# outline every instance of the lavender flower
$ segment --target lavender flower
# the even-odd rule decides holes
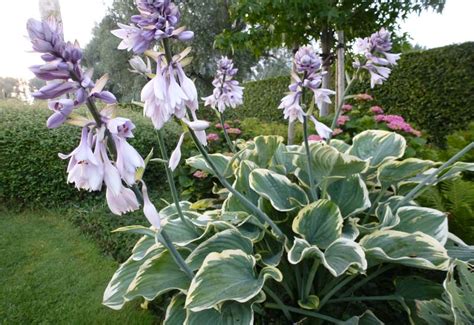
[[[74,104],[73,100],[69,99],[59,99],[61,100],[49,101],[49,108],[54,111],[54,114],[50,116],[47,122],[47,128],[56,128],[63,124],[71,113],[74,108]]]
[[[391,71],[389,67],[390,66],[396,65],[396,61],[400,58],[400,54],[388,53],[392,48],[392,43],[390,39],[391,34],[383,28],[381,30],[363,39],[356,39],[355,46],[356,51],[362,56],[354,61],[353,66],[357,68],[361,68],[369,71],[371,78],[371,88],[378,84],[382,84],[388,77]]]
[[[322,63],[320,58],[314,51],[310,46],[304,46],[299,49],[295,55],[294,61],[295,63],[297,73],[307,73],[308,75],[320,69]]]
[[[135,176],[138,168],[144,168],[145,164],[143,159],[137,151],[127,142],[125,138],[119,137],[114,137],[115,142],[117,150],[117,158],[116,165],[119,172],[122,178],[129,186],[133,186],[136,181]]]
[[[239,86],[239,82],[233,79],[239,69],[233,68],[233,61],[225,57],[223,57],[217,62],[218,68],[216,76],[212,83],[214,87],[213,94],[207,97],[202,98],[205,102],[205,106],[210,106],[215,109],[217,106],[219,112],[223,113],[227,107],[235,108],[243,103],[243,87]]]

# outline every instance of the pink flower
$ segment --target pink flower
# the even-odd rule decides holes
[[[210,142],[217,141],[220,139],[218,134],[214,133],[209,133],[207,136],[207,140]]]
[[[341,126],[345,125],[346,122],[350,120],[349,116],[341,115],[337,120],[337,126]]]
[[[222,127],[223,129],[222,124],[219,123],[214,126],[218,129],[222,129]],[[230,125],[226,123],[224,123],[224,127],[225,129],[229,129],[230,127]]]
[[[324,139],[322,138],[318,135],[313,134],[308,136],[308,141],[321,141]]]
[[[228,128],[227,131],[228,134],[232,134],[239,135],[243,132],[240,129],[236,128]]]
[[[413,129],[411,132],[414,136],[419,137],[422,135],[421,131]]]
[[[209,174],[203,171],[199,170],[194,173],[193,174],[194,177],[199,179],[203,179],[207,178],[208,175]]]
[[[335,136],[342,133],[343,131],[343,130],[339,128],[335,128],[333,131],[333,136]]]
[[[348,112],[352,110],[353,108],[353,106],[349,104],[344,104],[342,107],[342,109],[344,112]]]
[[[364,94],[357,94],[354,98],[359,101],[368,101],[373,100],[373,97],[370,95],[366,93],[362,93]]]
[[[379,106],[372,106],[370,109],[371,112],[377,115],[382,114],[384,113],[383,109]]]

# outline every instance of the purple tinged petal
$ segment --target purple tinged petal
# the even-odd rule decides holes
[[[145,216],[153,227],[160,229],[161,227],[161,218],[158,212],[153,204],[150,200],[148,194],[147,188],[144,182],[142,182],[142,191],[144,204],[143,211]]]
[[[111,92],[107,91],[102,91],[98,93],[94,93],[93,96],[99,99],[108,104],[113,104],[117,103],[117,99],[116,98]]]
[[[315,125],[316,132],[317,132],[319,136],[320,136],[324,139],[328,139],[331,135],[333,131],[328,127],[324,124],[320,122],[313,116],[310,117],[310,118],[313,122]]]
[[[137,199],[133,191],[127,188],[122,185],[119,195],[114,195],[111,189],[107,188],[106,197],[107,203],[111,212],[117,215],[121,215],[128,212],[133,212],[139,208],[139,204]]]
[[[181,158],[181,146],[183,142],[185,133],[182,133],[180,137],[176,147],[173,151],[170,157],[168,166],[173,172],[177,167]]]
[[[186,41],[191,40],[194,36],[194,32],[190,31],[183,31],[176,37],[181,41]]]

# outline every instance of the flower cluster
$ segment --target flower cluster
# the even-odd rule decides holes
[[[336,124],[338,125],[336,126],[344,126],[350,119],[350,117],[346,115],[341,115],[337,120]]]
[[[216,107],[222,114],[227,107],[235,108],[243,103],[243,87],[239,86],[239,82],[233,79],[239,69],[234,68],[232,60],[231,60],[226,57],[222,57],[217,64],[218,68],[216,76],[212,83],[214,87],[213,94],[202,99],[205,101],[205,106],[210,106],[215,109]]]
[[[183,41],[192,39],[195,34],[191,31],[186,31],[184,27],[177,27],[180,20],[180,13],[177,6],[169,0],[136,0],[136,4],[140,14],[132,16],[130,25],[120,24],[117,25],[121,28],[111,31],[115,35],[123,40],[119,45],[119,49],[125,49],[130,50],[137,54],[141,54],[151,47],[152,43],[166,38],[175,38]]]
[[[384,113],[383,109],[379,106],[372,106],[371,108],[370,106],[370,111],[375,114],[377,115],[382,114]]]
[[[131,187],[136,184],[136,171],[145,167],[144,161],[138,152],[126,141],[133,136],[132,130],[136,127],[128,118],[114,117],[111,109],[104,109],[101,113],[94,111],[98,114],[93,121],[84,117],[80,119],[82,126],[81,138],[78,147],[68,154],[59,154],[61,159],[69,159],[67,170],[68,176],[67,181],[74,184],[77,189],[83,189],[89,191],[100,191],[105,183],[106,189],[106,200],[111,211],[118,215],[139,209],[139,203],[133,190],[124,185]],[[73,109],[87,102],[95,110],[94,102],[97,98],[108,104],[116,104],[116,98],[112,93],[103,90],[107,80],[106,75],[94,83],[91,79],[92,71],[84,72],[80,65],[82,57],[82,52],[77,43],[65,42],[62,35],[62,28],[54,20],[50,20],[42,22],[30,19],[27,24],[27,28],[34,50],[42,54],[44,64],[30,67],[34,74],[40,79],[51,82],[32,95],[36,98],[49,100],[48,106],[53,112],[47,123],[48,128],[54,128],[58,127],[70,118]],[[160,216],[148,198],[145,184],[143,184],[144,213],[153,226],[160,227]],[[115,151],[116,159],[111,159],[107,147],[109,141],[114,144],[111,152]],[[69,94],[69,98],[59,98],[65,94]]]
[[[322,66],[322,62],[320,58],[311,47],[306,46],[299,49],[295,55],[294,62],[295,71],[292,74],[292,83],[289,87],[290,92],[282,100],[279,109],[283,109],[285,119],[289,119],[290,123],[298,119],[302,123],[306,114],[301,104],[303,94],[307,88],[313,93],[314,102],[320,110],[324,103],[332,103],[329,96],[336,93],[332,90],[321,88],[322,82],[322,78],[325,72],[321,70]],[[311,116],[311,118],[315,124],[318,134],[324,138],[328,138],[332,131],[326,126]]]
[[[83,55],[78,43],[65,42],[62,33],[62,26],[53,19],[41,22],[31,18],[27,23],[27,29],[34,51],[42,54],[43,64],[30,67],[30,70],[34,73],[36,77],[42,80],[48,81],[48,84],[32,94],[33,98],[50,100],[49,107],[53,113],[47,122],[48,128],[57,128],[65,122],[74,109],[89,100],[99,99],[108,104],[112,104],[116,102],[116,98],[112,93],[102,90],[105,85],[106,78],[96,84],[91,79],[92,75],[92,71],[84,72],[80,65],[81,60]],[[66,94],[69,94],[69,98],[56,99]]]
[[[371,76],[371,88],[378,84],[382,84],[388,77],[391,71],[389,67],[390,66],[396,65],[397,60],[400,58],[400,54],[389,53],[392,48],[392,43],[390,39],[391,33],[383,28],[379,31],[374,33],[369,37],[361,39],[357,39],[355,43],[355,49],[357,53],[361,54],[360,58],[355,60],[353,64],[354,67],[368,70]]]
[[[342,111],[344,112],[348,112],[352,110],[353,109],[353,105],[349,104],[343,104],[342,107]]]
[[[375,116],[374,117],[375,121],[379,123],[381,122],[385,122],[388,128],[389,128],[396,131],[404,131],[402,132],[410,133],[418,137],[421,136],[421,132],[413,128],[410,124],[406,122],[402,116],[396,115],[384,115],[380,114]]]

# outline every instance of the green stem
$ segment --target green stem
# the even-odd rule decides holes
[[[340,116],[344,102],[344,100],[349,91],[352,87],[353,86],[358,74],[359,70],[357,70],[354,74],[352,78],[345,89],[343,94],[342,97],[343,100],[339,103],[335,112],[335,115],[332,122],[331,127],[331,131],[332,129],[333,131],[336,126],[337,122],[337,120]],[[329,144],[332,137],[332,133],[327,140],[328,145]]]
[[[344,286],[351,281],[357,276],[355,275],[351,275],[346,278],[338,283],[338,284],[327,293],[320,302],[319,309],[321,309],[328,301],[331,297],[335,294]]]
[[[189,129],[189,131],[197,148],[203,157],[214,172],[215,175],[219,180],[224,187],[228,190],[249,209],[255,213],[255,215],[263,224],[267,223],[272,229],[279,240],[286,240],[286,237],[279,227],[262,211],[254,204],[239,192],[233,188],[233,187],[220,172],[214,164],[210,158],[206,150],[202,145],[192,129]]]
[[[177,191],[174,179],[173,173],[166,163],[164,167],[166,174],[168,183],[176,209],[178,215],[181,220],[186,227],[192,230],[195,234],[199,234],[193,224],[187,219],[185,217],[181,209],[179,196]],[[162,158],[166,161],[169,160],[163,136],[163,132],[160,128],[157,132],[160,150]]]
[[[178,265],[182,271],[186,273],[186,274],[190,279],[194,279],[194,274],[192,270],[191,270],[173,244],[171,240],[164,229],[162,228],[160,231],[159,235],[163,240],[163,244],[167,247],[171,254],[174,260]]]
[[[355,292],[355,291],[381,274],[395,267],[394,266],[393,264],[389,264],[382,267],[381,267],[376,271],[372,273],[371,274],[360,281],[356,283],[345,292],[341,295],[341,297],[345,297],[350,295]]]
[[[305,298],[308,298],[309,295],[313,286],[313,283],[315,275],[319,266],[320,262],[318,259],[315,259],[313,263],[309,274],[306,283],[305,292]]]
[[[343,322],[342,321],[332,317],[318,313],[305,310],[289,306],[285,306],[286,309],[294,313],[300,314],[302,315],[311,317],[323,320],[330,322],[334,324],[343,324]],[[266,302],[265,307],[271,309],[282,309],[277,304],[267,303]]]
[[[399,301],[401,297],[393,295],[388,295],[386,296],[367,296],[353,297],[337,298],[329,300],[328,303],[335,303],[346,302],[357,301],[355,302],[364,301],[380,301],[395,300]]]
[[[474,148],[474,142],[472,142],[464,148],[455,155],[450,159],[439,167],[436,171],[426,178],[421,182],[413,189],[396,205],[395,210],[404,204],[405,204],[417,196],[418,192],[425,186],[430,184],[439,174],[451,165],[458,160],[465,154]]]
[[[288,310],[287,307],[281,300],[270,288],[266,287],[264,287],[264,291],[275,301],[279,308],[280,309],[281,309],[286,318],[291,322],[292,322],[291,315]]]
[[[308,135],[308,129],[307,116],[303,116],[303,125],[304,141],[307,159],[308,161],[308,166],[307,171],[309,179],[310,184],[310,192],[312,201],[318,200],[317,199],[316,187],[315,184],[312,169],[312,159],[309,146]]]
[[[225,123],[224,112],[221,113],[217,111],[223,131],[227,144],[234,155],[235,153],[236,155],[236,150],[234,145],[229,136],[225,127],[224,128]]]

